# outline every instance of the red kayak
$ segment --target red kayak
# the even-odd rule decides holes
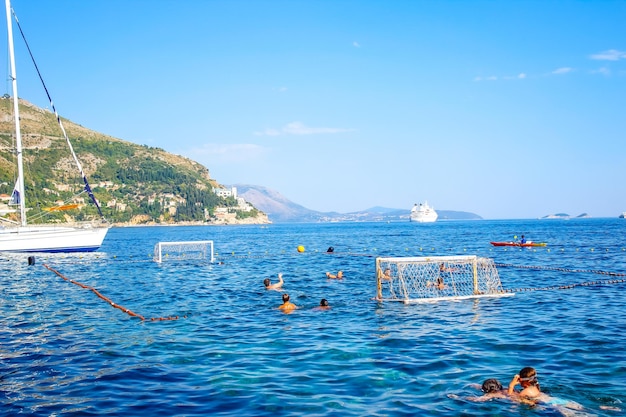
[[[527,241],[526,243],[514,242],[489,242],[494,246],[507,246],[526,247],[532,247],[547,246],[547,244],[548,243]]]

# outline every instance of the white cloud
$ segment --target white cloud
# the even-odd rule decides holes
[[[617,50],[612,49],[610,50],[605,51],[595,54],[594,54],[589,57],[594,60],[602,60],[617,61],[621,59],[626,59],[626,52],[619,51]]]
[[[267,136],[290,135],[300,135],[323,134],[333,134],[354,131],[354,129],[319,127],[309,127],[300,122],[296,121],[297,122],[292,122],[279,129],[272,128],[266,129],[261,132],[255,132],[254,134],[258,136]]]
[[[354,47],[359,48],[360,48],[360,44],[356,41],[354,41],[353,44]]]
[[[561,67],[563,68],[559,68],[553,71],[552,70],[552,74],[558,75],[561,74],[565,74],[573,71],[573,69],[569,67]]]
[[[276,129],[270,128],[268,128],[261,132],[254,132],[254,135],[261,136],[277,136],[281,135],[281,131]]]
[[[286,125],[283,129],[286,133],[298,135],[319,134],[331,134],[345,132],[350,131],[353,129],[333,128],[329,128],[319,127],[317,128],[305,126],[302,122],[293,122]]]
[[[521,73],[516,76],[502,76],[500,77],[491,75],[493,76],[482,77],[478,76],[473,79],[477,82],[482,81],[487,81],[508,80],[523,79],[527,78],[527,74],[523,73]]]
[[[476,82],[483,81],[496,81],[498,78],[495,76],[493,76],[483,77],[478,76],[474,78],[474,81],[478,81]]]
[[[607,76],[609,76],[611,73],[610,69],[605,67],[604,67],[599,68],[599,69],[591,71],[591,73],[596,74],[601,74]]]

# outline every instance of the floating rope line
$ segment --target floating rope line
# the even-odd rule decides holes
[[[53,272],[60,277],[66,281],[76,285],[82,288],[90,290],[100,298],[108,303],[113,307],[119,309],[124,312],[133,317],[136,317],[143,321],[168,321],[177,320],[181,317],[177,316],[151,318],[147,319],[143,316],[136,313],[120,305],[115,303],[110,299],[102,294],[97,290],[93,287],[87,285],[70,279],[66,277],[58,271],[51,267],[46,264],[43,264],[44,267]],[[187,318],[184,315],[183,318]]]
[[[580,283],[564,285],[553,286],[547,287],[525,288],[509,289],[504,289],[503,292],[507,293],[511,293],[533,291],[543,291],[558,290],[571,289],[576,287],[593,286],[615,284],[626,283],[626,279],[620,279],[616,280],[608,280],[592,281]]]
[[[585,287],[602,285],[619,284],[626,283],[626,279],[614,279],[608,280],[589,281],[580,283],[563,285],[558,285],[545,287],[529,288],[507,289],[503,290],[503,292],[510,293],[532,291],[543,291],[556,290],[571,289],[577,287]],[[626,276],[626,273],[621,273],[597,270],[581,269],[570,269],[557,267],[535,266],[522,265],[504,264],[496,263],[496,267],[510,267],[524,269],[548,270],[575,273],[589,273],[613,276]]]
[[[626,276],[626,273],[621,273],[605,271],[598,270],[582,269],[571,269],[556,267],[539,266],[521,265],[507,264],[499,263],[494,264],[498,267],[510,267],[524,269],[530,269],[549,270],[565,272],[576,273],[589,273],[605,275],[616,276]]]

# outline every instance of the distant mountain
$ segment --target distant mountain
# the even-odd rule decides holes
[[[232,186],[237,187],[237,194],[258,209],[265,213],[272,222],[317,222],[321,221],[325,214],[314,211],[292,202],[276,191],[260,186],[237,184]]]
[[[275,223],[298,222],[328,222],[351,221],[409,221],[410,208],[403,209],[380,207],[374,207],[361,211],[348,213],[326,212],[320,212],[308,209],[289,200],[278,192],[262,186],[239,184],[235,184],[238,195],[269,216],[270,221]],[[437,210],[440,220],[479,220],[483,218],[473,213],[459,211]]]

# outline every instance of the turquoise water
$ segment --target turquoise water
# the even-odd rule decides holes
[[[391,416],[414,415],[561,415],[557,410],[516,404],[501,399],[478,404],[464,398],[480,394],[471,385],[493,376],[505,383],[524,366],[535,366],[544,392],[581,403],[589,414],[611,416],[626,413],[626,318],[624,314],[626,259],[626,221],[622,219],[584,219],[576,220],[469,221],[426,223],[345,223],[219,227],[112,228],[99,252],[80,255],[37,255],[35,265],[28,267],[27,256],[0,255],[0,384],[3,415],[84,415],[165,416],[244,415]],[[425,256],[470,254],[494,258],[505,289],[526,289],[511,297],[411,305],[375,302],[375,256]],[[219,263],[169,262],[158,264],[151,261],[155,242],[213,239]],[[288,316],[277,310],[282,293],[263,290],[262,279],[284,272],[285,290],[300,308]],[[180,316],[179,320],[151,322],[132,317],[104,302],[90,291],[68,282],[44,267],[45,263],[68,278],[90,286],[116,303],[146,318]],[[493,248],[488,241],[510,240],[524,233],[529,240],[548,242],[545,248]],[[597,281],[601,283],[563,290],[543,288]],[[342,281],[325,279],[325,271],[346,273]],[[314,311],[321,298],[329,299],[332,310]],[[614,272],[616,276],[597,274],[592,271]],[[336,250],[332,255],[324,253],[330,245]],[[298,244],[306,247],[304,254],[296,251]]]

